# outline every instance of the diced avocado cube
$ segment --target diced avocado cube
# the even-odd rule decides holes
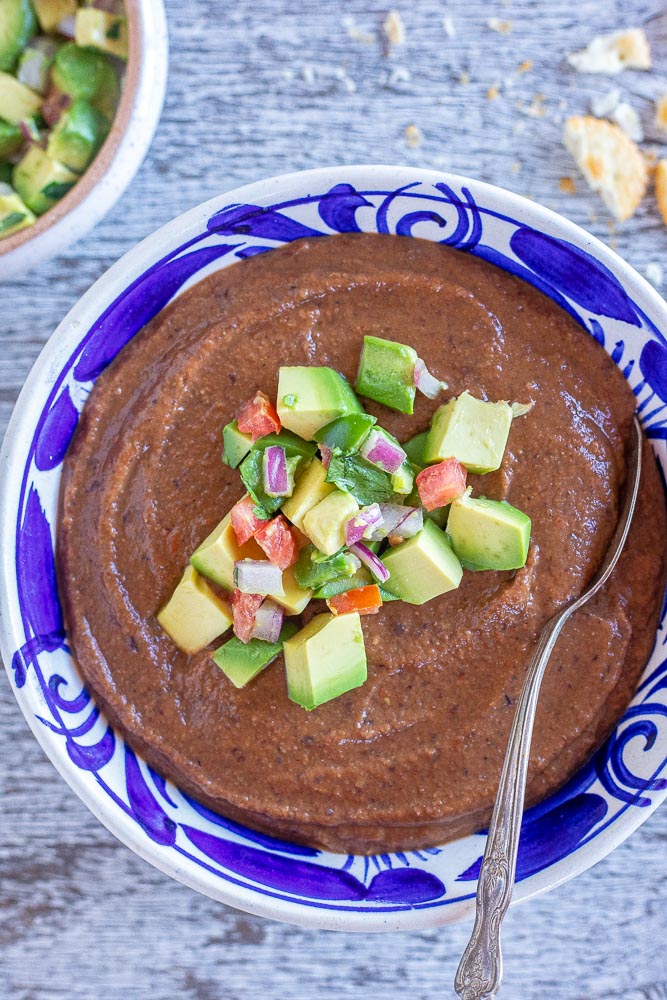
[[[36,221],[36,217],[24,203],[18,194],[9,189],[8,193],[4,193],[4,188],[0,188],[0,238],[6,237],[31,225]]]
[[[437,409],[433,417],[424,452],[424,458],[427,463],[435,463],[450,457],[455,458],[472,473],[484,474],[498,469],[501,464],[512,421],[512,407],[506,402],[488,402],[477,399],[466,391]]]
[[[364,339],[355,388],[359,394],[403,413],[412,414],[416,390],[414,383],[414,370],[418,357],[416,351],[407,345],[367,335]]]
[[[128,53],[128,37],[127,22],[124,17],[94,8],[84,7],[78,9],[76,13],[75,30],[75,37],[77,45],[95,48],[126,61]]]
[[[413,490],[415,478],[415,472],[410,461],[406,460],[397,471],[391,477],[392,486],[395,493],[404,496],[409,495]]]
[[[15,68],[20,55],[32,36],[37,32],[37,20],[30,0],[3,0],[0,4],[0,71],[12,72]],[[0,109],[4,110],[3,104],[0,99]]]
[[[521,511],[505,502],[464,496],[453,502],[450,506],[447,528],[454,550],[461,561],[471,568],[483,570],[508,570],[521,568],[526,562],[530,542],[531,528],[531,519]]]
[[[171,598],[158,614],[156,618],[163,629],[183,651],[189,654],[196,653],[226,631],[232,625],[232,612],[227,602],[218,597],[192,566],[188,566],[185,571]]]
[[[93,102],[99,107],[96,100],[102,93],[112,92],[116,95],[118,86],[116,74],[107,56],[88,48],[84,48],[73,43],[67,43],[56,54],[52,71],[52,79],[58,89],[74,98],[84,98]]]
[[[223,427],[223,455],[222,459],[225,464],[232,468],[236,469],[249,453],[253,443],[251,435],[242,433],[238,428],[238,422],[234,420]]]
[[[223,519],[195,551],[190,558],[190,563],[200,573],[231,592],[234,587],[234,563],[243,559],[265,559],[264,554],[253,538],[239,547],[231,522],[231,515],[227,514]]]
[[[402,443],[402,447],[406,453],[409,461],[418,466],[422,467],[426,464],[424,460],[424,451],[429,431],[424,431],[414,436],[407,441]]]
[[[316,445],[312,442],[306,441],[290,431],[283,429],[278,434],[272,433],[266,435],[258,439],[252,446],[253,450],[264,450],[268,447],[275,446],[283,447],[288,457],[296,456],[310,459],[315,456],[317,449]]]
[[[13,156],[21,150],[25,140],[20,128],[16,125],[0,119],[0,157],[3,158]]]
[[[306,469],[298,476],[293,494],[282,505],[282,513],[303,532],[303,519],[307,513],[328,495],[334,491],[335,486],[326,481],[327,471],[318,459],[314,458]]]
[[[269,595],[275,602],[284,608],[287,615],[296,615],[301,613],[309,603],[312,597],[312,589],[301,587],[296,580],[294,567],[291,567],[283,572],[282,579],[283,593]]]
[[[384,588],[406,602],[417,605],[423,604],[458,587],[462,577],[462,567],[444,532],[431,521],[427,520],[421,532],[386,552],[381,559],[390,573],[389,579],[383,584]]]
[[[346,544],[346,535],[345,526],[347,521],[359,511],[359,505],[351,494],[336,490],[321,501],[306,514],[303,520],[303,531],[318,549],[327,555],[333,555]]]
[[[350,454],[358,452],[366,439],[371,429],[377,421],[375,417],[362,412],[350,414],[336,418],[335,420],[321,428],[314,435],[314,440],[332,450],[345,454]]]
[[[47,154],[54,160],[59,161],[75,172],[82,173],[93,159],[107,136],[110,124],[107,118],[85,98],[77,98],[61,116],[50,135],[47,146]]]
[[[252,639],[245,644],[235,636],[230,639],[212,655],[212,659],[237,688],[242,688],[252,680],[272,662],[282,652],[283,642],[295,634],[298,630],[298,626],[292,622],[285,622],[278,642],[272,643],[256,639]]]
[[[32,118],[40,110],[42,103],[42,97],[31,89],[6,72],[0,71],[0,111],[2,119],[10,124],[17,125],[22,121]]]
[[[37,215],[41,215],[59,201],[72,187],[78,179],[78,175],[71,171],[63,164],[51,159],[38,145],[32,145],[14,169],[13,178],[14,187],[28,207]]]
[[[367,678],[367,662],[360,616],[355,612],[337,617],[326,613],[315,616],[307,625],[284,643],[283,650],[284,654],[289,698],[309,711],[363,684]]]
[[[77,7],[77,0],[32,0],[41,28],[45,32],[54,32],[62,20],[76,15]]]
[[[346,414],[362,412],[362,408],[350,385],[340,373],[329,367],[281,366],[279,373],[277,409],[282,425],[306,440],[311,440],[317,431],[338,417]]]

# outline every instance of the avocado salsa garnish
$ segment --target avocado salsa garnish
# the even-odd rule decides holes
[[[34,224],[37,218],[58,202],[75,184],[93,160],[109,132],[118,101],[123,64],[127,57],[127,28],[122,0],[109,0],[98,6],[73,0],[2,0],[0,7],[0,240]]]
[[[310,710],[364,683],[368,672],[360,615],[378,613],[385,602],[399,600],[419,606],[458,587],[464,571],[513,570],[525,566],[530,540],[531,518],[506,502],[473,497],[467,473],[486,474],[500,468],[513,419],[530,411],[532,404],[481,401],[465,391],[436,408],[429,429],[401,444],[363,409],[358,395],[411,415],[417,390],[433,400],[446,388],[410,346],[369,336],[364,338],[355,391],[340,373],[329,367],[281,366],[276,405],[260,390],[223,429],[223,462],[238,472],[247,492],[196,550],[170,600],[158,614],[159,624],[188,655],[202,650],[231,628],[235,634],[211,655],[232,684],[243,688],[283,652],[289,699]],[[300,614],[312,600],[326,600],[328,612],[316,614],[303,629],[289,619]]]

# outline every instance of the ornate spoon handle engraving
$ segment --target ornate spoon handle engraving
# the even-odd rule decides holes
[[[502,977],[502,958],[500,938],[502,921],[511,900],[513,890],[532,733],[541,684],[551,652],[566,620],[603,586],[614,568],[626,540],[635,507],[641,472],[641,428],[635,417],[633,444],[629,461],[624,503],[615,532],[600,570],[582,595],[549,621],[543,631],[530,663],[517,704],[478,880],[474,928],[456,973],[455,990],[462,1000],[482,1000],[496,996]]]

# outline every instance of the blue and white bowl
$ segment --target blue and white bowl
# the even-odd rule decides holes
[[[12,689],[34,733],[56,768],[90,809],[120,840],[165,873],[212,897],[252,913],[308,926],[355,931],[410,930],[453,921],[471,912],[484,839],[480,833],[434,849],[369,857],[341,856],[282,842],[232,823],[197,804],[149,768],[109,726],[83,685],[68,648],[56,587],[54,556],[58,493],[63,458],[91,385],[129,339],[174,297],[209,273],[298,238],[356,231],[391,233],[434,240],[483,258],[530,282],[572,314],[607,350],[632,387],[643,424],[663,473],[667,467],[667,318],[667,305],[633,269],[597,240],[555,213],[493,186],[433,171],[381,166],[357,166],[315,170],[262,181],[220,196],[173,221],[128,253],[88,291],[55,332],[28,379],[11,420],[0,459],[0,547],[2,563],[0,645]],[[600,751],[563,789],[525,814],[514,899],[523,900],[556,886],[598,862],[640,825],[667,795],[667,636],[664,607],[655,648],[631,705]]]

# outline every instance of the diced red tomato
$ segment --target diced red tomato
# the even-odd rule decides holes
[[[382,605],[382,599],[379,588],[376,584],[353,589],[330,598],[326,602],[331,612],[335,615],[340,615],[357,612],[361,615],[377,613]]]
[[[255,396],[241,407],[237,417],[237,424],[240,432],[251,435],[253,442],[270,433],[278,433],[282,426],[277,412],[269,398],[263,392],[258,391]]]
[[[266,519],[261,519],[256,516],[254,509],[255,505],[253,499],[248,495],[233,506],[230,513],[232,526],[234,532],[238,543],[241,546],[254,536],[258,530],[267,523]]]
[[[232,608],[233,624],[233,630],[235,634],[245,645],[250,641],[254,627],[256,614],[264,599],[263,595],[247,594],[235,589],[230,596],[230,603]]]
[[[296,537],[283,514],[279,515],[264,523],[260,530],[255,533],[255,540],[265,553],[270,561],[283,571],[296,563],[298,557],[299,545]]]
[[[426,510],[431,511],[444,506],[461,496],[465,493],[467,470],[456,458],[448,458],[436,464],[428,467],[417,474],[416,481],[420,499]]]

